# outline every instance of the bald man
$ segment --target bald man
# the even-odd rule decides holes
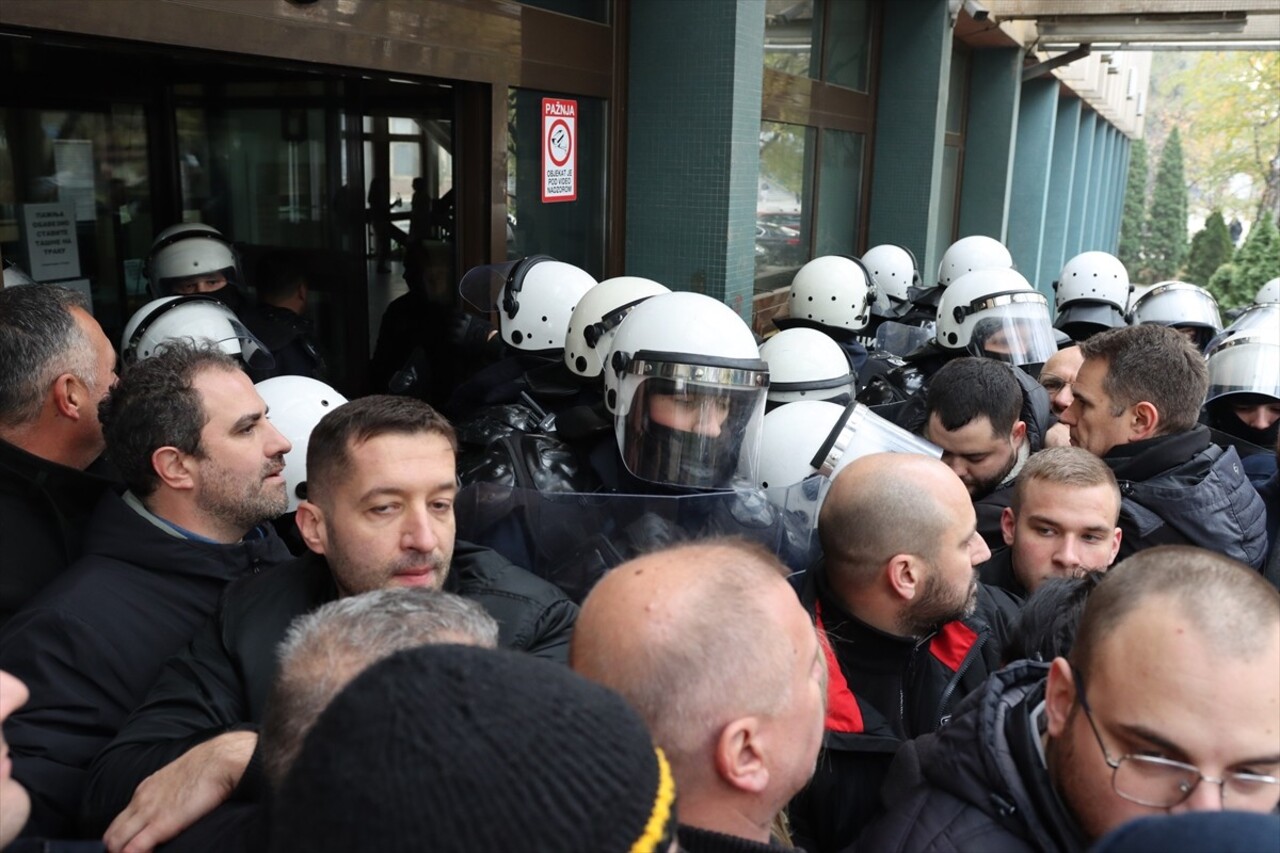
[[[976,529],[976,515],[966,487],[948,466],[927,456],[877,453],[853,461],[835,479],[820,513],[818,529],[825,557],[806,574],[800,600],[828,639],[828,705],[822,754],[814,780],[792,803],[791,814],[797,845],[815,853],[845,849],[880,808],[879,790],[895,752],[905,740],[936,730],[949,717],[958,702],[999,666],[999,654],[1018,604],[1005,592],[979,584],[976,568],[990,553]]]
[[[571,643],[570,664],[580,673],[621,693],[646,721],[655,741],[668,756],[679,795],[679,846],[688,853],[769,850],[771,822],[812,775],[822,736],[826,668],[816,631],[785,578],[786,570],[773,554],[746,540],[715,539],[653,552],[620,565],[599,582],[583,604]]]

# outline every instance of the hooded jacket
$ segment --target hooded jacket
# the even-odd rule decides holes
[[[14,764],[13,774],[31,793],[33,808],[26,832],[53,837],[73,835],[87,769],[94,756],[115,736],[132,710],[141,703],[169,656],[178,652],[213,611],[227,582],[285,563],[291,554],[269,525],[263,525],[240,542],[228,545],[186,539],[166,533],[110,490],[101,499],[86,529],[84,554],[6,625],[0,636],[0,667],[23,680],[30,690],[30,701],[6,720],[5,731]]]
[[[906,744],[899,752],[882,792],[889,811],[864,831],[858,848],[883,853],[964,853],[1074,853],[1087,849],[1088,843],[1054,791],[1037,742],[1040,735],[1034,712],[1042,702],[1048,665],[1023,660],[996,673],[962,703],[946,728]]]
[[[1018,604],[1002,591],[978,585],[978,605],[972,617],[947,623],[930,636],[914,639],[890,636],[863,623],[844,609],[830,588],[823,563],[808,573],[800,598],[823,636],[828,672],[828,703],[823,744],[813,781],[791,801],[790,812],[796,845],[814,853],[844,849],[879,810],[879,791],[895,753],[906,740],[933,731],[946,722],[959,700],[977,687],[997,666]]]
[[[87,825],[102,830],[128,803],[141,780],[204,741],[233,730],[256,731],[276,672],[275,651],[293,619],[340,596],[325,558],[309,553],[271,572],[229,585],[213,616],[195,636],[190,645],[167,662],[141,707],[133,714],[114,741],[94,761],[84,800]],[[519,649],[559,662],[567,662],[569,640],[578,609],[557,587],[526,572],[491,550],[460,541],[455,546],[444,590],[477,601],[499,624],[499,647]],[[263,786],[256,756],[237,790],[237,799],[258,800]]]
[[[1159,544],[1188,544],[1221,553],[1261,571],[1267,554],[1265,505],[1246,475],[1236,450],[1212,444],[1208,428],[1198,425],[1189,431],[1116,446],[1103,457],[1114,473],[1121,488],[1122,502],[1118,525],[1123,532],[1118,560],[1138,551]]]

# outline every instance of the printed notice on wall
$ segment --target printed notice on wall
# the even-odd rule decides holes
[[[37,281],[55,281],[80,277],[80,267],[76,227],[76,207],[74,201],[60,203],[30,204],[22,205],[21,212],[30,276]]]
[[[542,102],[542,169],[543,173],[542,198],[543,203],[572,201],[576,200],[576,170],[577,150],[576,123],[578,104],[576,100],[545,98]]]

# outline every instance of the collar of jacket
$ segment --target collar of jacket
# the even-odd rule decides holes
[[[1197,454],[1208,448],[1211,442],[1208,427],[1197,425],[1189,431],[1155,437],[1114,447],[1102,458],[1112,469],[1118,479],[1141,482],[1188,461]]]

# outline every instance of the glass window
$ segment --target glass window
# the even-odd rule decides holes
[[[862,193],[864,135],[827,129],[822,132],[821,163],[818,175],[818,206],[814,255],[841,254],[856,255],[860,208]]]
[[[522,0],[524,5],[605,24],[609,23],[610,0]]]
[[[137,104],[114,104],[100,110],[0,109],[0,252],[42,282],[57,282],[89,294],[95,314],[111,339],[118,340],[128,314],[146,299],[142,265],[155,231],[152,217],[148,143],[144,110]],[[63,215],[67,238],[75,241],[71,255],[39,249],[33,229],[36,213]]]
[[[871,37],[871,3],[867,0],[838,0],[829,4],[829,21],[826,34],[824,59],[823,78],[827,82],[862,92],[868,90]]]
[[[553,93],[512,88],[508,96],[507,183],[507,257],[514,258],[540,253],[581,267],[597,278],[603,276],[605,246],[607,149],[605,100],[596,98],[577,97],[576,135],[576,201],[542,202],[542,99],[557,96]]]
[[[775,122],[762,122],[760,134],[760,169],[758,180],[755,250],[756,292],[762,292],[788,285],[795,271],[809,258],[810,228],[807,218],[812,189],[813,161],[816,133],[814,128]]]
[[[818,53],[814,49],[815,44],[820,44],[821,28],[821,16],[814,14],[814,0],[766,0],[766,16],[764,46],[764,66],[783,73],[816,79],[818,75]]]

